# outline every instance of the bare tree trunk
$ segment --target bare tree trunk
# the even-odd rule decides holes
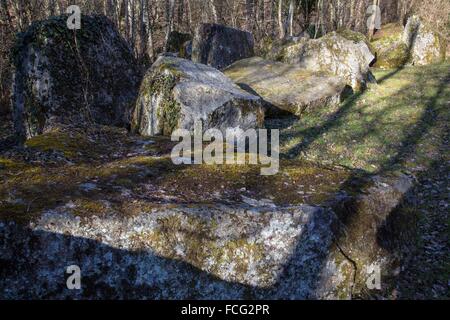
[[[191,0],[186,0],[186,2],[188,13],[188,26],[189,30],[194,31],[192,30],[193,26],[193,20],[192,13]]]
[[[373,0],[372,9],[372,13],[371,11],[372,16],[370,17],[371,21],[370,22],[370,26],[368,29],[368,37],[370,41],[372,39],[375,32],[376,20],[378,13],[375,7],[379,5],[379,0]],[[375,13],[374,11],[375,9]]]
[[[270,15],[271,23],[270,21],[271,36],[275,36],[276,32],[276,0],[270,0]]]
[[[286,28],[284,16],[283,11],[283,0],[279,0],[278,5],[278,16],[279,34],[279,38],[282,39],[285,37],[286,33]]]
[[[135,0],[130,0],[129,5],[130,3],[130,7],[129,11],[131,12],[130,20],[131,32],[130,30],[131,36],[131,37],[130,41],[133,49],[135,49],[136,45],[136,11]]]
[[[294,25],[293,27],[294,19],[295,1],[296,0],[290,0],[289,7],[289,12],[288,16],[289,24],[289,35],[292,37],[294,33]]]
[[[209,3],[213,17],[214,22],[217,23],[218,23],[218,17],[216,5],[214,0],[209,0]]]
[[[125,29],[125,36],[128,41],[130,39],[129,26],[130,22],[129,13],[129,1],[131,0],[124,0],[124,11]]]
[[[316,12],[317,10],[314,32],[314,38],[316,38],[318,33],[318,29],[320,25],[321,22],[322,6],[321,4],[322,0],[317,0],[316,7]]]
[[[152,0],[146,0],[147,4],[146,8],[147,16],[147,53],[149,57],[150,61],[154,62],[155,50],[154,52],[153,32],[153,23],[154,23],[152,15],[152,10],[151,6]]]
[[[170,33],[173,31],[174,10],[175,8],[175,0],[166,0],[166,31],[165,38],[164,51],[168,50],[167,49],[167,41],[168,43]]]
[[[145,56],[146,50],[146,45],[147,41],[146,36],[146,30],[144,20],[146,7],[145,6],[145,0],[140,0],[139,3],[139,34],[140,46],[138,54],[138,58],[141,60]]]

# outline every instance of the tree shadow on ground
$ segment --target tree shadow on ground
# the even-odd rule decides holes
[[[2,224],[0,228],[1,233],[0,244],[3,253],[0,259],[0,274],[3,280],[0,284],[0,297],[4,299],[177,299],[302,299],[309,298],[310,291],[316,280],[315,275],[320,273],[320,262],[326,252],[315,252],[313,247],[298,247],[294,253],[298,255],[295,263],[285,267],[283,276],[274,287],[264,288],[221,279],[184,261],[160,256],[149,248],[138,246],[134,249],[123,249],[109,245],[99,233],[95,239],[51,232],[39,229],[33,229],[20,225]],[[80,266],[82,279],[82,291],[67,290],[65,270],[71,265]],[[307,230],[296,239],[300,243],[305,243],[317,235]],[[317,216],[315,223],[320,223],[322,216]]]
[[[352,189],[363,191],[372,186],[373,182],[372,177],[383,177],[396,176],[398,172],[405,169],[405,163],[418,154],[421,140],[428,136],[430,132],[437,125],[438,117],[448,117],[444,110],[445,106],[440,107],[440,100],[449,95],[450,74],[446,74],[440,82],[434,95],[428,101],[417,126],[408,130],[394,157],[381,164],[380,169],[373,173],[357,171],[354,175],[350,176],[343,185],[342,190]],[[417,237],[417,230],[414,226],[417,222],[417,215],[408,210],[404,210],[405,205],[409,202],[409,206],[414,206],[414,201],[418,198],[417,190],[413,187],[402,196],[395,207],[385,212],[381,210],[363,214],[371,214],[375,223],[376,245],[398,262],[402,261],[412,253],[416,244],[414,241]],[[353,232],[354,224],[367,218],[362,217],[358,207],[359,203],[357,198],[351,198],[351,200],[344,203],[344,207],[335,208],[343,227],[335,239],[335,243],[342,243]],[[365,298],[375,298],[380,297],[380,292],[367,290],[363,287],[356,297]],[[448,130],[439,133],[439,141],[433,142],[445,150],[448,142]],[[420,171],[418,178],[427,174],[437,162],[438,154],[433,161]],[[386,291],[394,287],[396,279],[387,277],[387,284],[382,288]],[[352,264],[359,259],[347,252],[348,258]],[[355,279],[355,281],[363,282],[363,279]]]

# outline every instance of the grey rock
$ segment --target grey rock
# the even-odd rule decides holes
[[[299,66],[291,65],[278,62],[270,61],[257,57],[240,60],[224,70],[224,73],[240,86],[259,95],[268,103],[267,114],[277,114],[281,110],[300,116],[305,110],[332,104],[338,104],[346,91],[346,84],[338,77],[317,72],[313,72]]]
[[[176,129],[194,130],[194,121],[199,120],[203,121],[203,129],[217,128],[224,132],[228,128],[239,128],[245,130],[252,128],[258,128],[263,126],[264,116],[261,99],[242,90],[221,72],[211,67],[184,59],[167,56],[160,56],[144,77],[133,117],[132,126],[133,130],[144,136],[161,135],[169,135]]]
[[[192,61],[208,65],[218,69],[222,69],[230,65],[234,62],[243,59],[251,57],[254,55],[254,39],[252,34],[248,32],[216,24],[203,23],[196,30],[192,46]]]
[[[395,24],[391,24],[383,26],[379,34],[376,34],[374,39],[371,44],[377,56],[377,61],[373,66],[386,69],[398,68],[407,65],[425,65],[444,61],[446,56],[446,49],[445,40],[437,33],[424,23],[415,15],[409,18],[405,27]]]
[[[109,20],[102,16],[82,16],[82,29],[75,33],[66,26],[67,16],[60,16],[33,23],[25,32],[19,35],[14,51],[15,72],[13,86],[13,107],[15,130],[21,139],[29,138],[47,131],[59,123],[72,124],[86,124],[91,121],[111,125],[129,125],[131,111],[134,104],[140,79],[140,74],[132,51]]]
[[[296,64],[311,71],[318,72],[320,71],[329,73],[340,77],[357,92],[369,83],[376,81],[370,71],[370,65],[375,58],[365,41],[357,41],[348,39],[336,32],[332,32],[318,39],[312,39],[302,38],[296,43],[283,47],[277,58],[282,62],[292,64]]]
[[[393,173],[388,175],[371,177],[360,186],[359,194],[342,199],[332,206],[338,217],[340,226],[336,236],[336,243],[340,245],[330,250],[330,265],[336,268],[334,277],[328,279],[334,279],[331,287],[340,288],[332,291],[332,296],[337,292],[353,297],[358,296],[363,297],[368,292],[367,281],[372,274],[369,267],[377,267],[381,272],[381,281],[385,281],[395,275],[401,259],[411,255],[413,242],[416,236],[416,231],[417,217],[409,213],[396,210],[407,198],[415,183],[415,178],[401,173]],[[388,283],[384,282],[381,287],[386,288]]]
[[[169,35],[168,40],[166,46],[166,50],[167,52],[180,53],[184,48],[184,44],[187,42],[192,40],[192,35],[186,33],[182,33],[177,31],[172,31]]]
[[[332,212],[316,207],[303,206],[283,208],[236,206],[217,206],[192,208],[182,206],[155,210],[133,217],[110,215],[99,217],[81,218],[65,213],[63,207],[43,214],[41,218],[25,228],[12,222],[0,225],[0,247],[4,264],[13,263],[15,267],[3,269],[0,285],[0,297],[5,299],[18,298],[38,298],[45,297],[61,299],[68,298],[184,299],[193,297],[201,299],[274,298],[306,298],[314,295],[316,276],[321,270],[321,261],[325,258],[332,239],[330,228],[335,218]],[[64,278],[65,270],[70,265],[80,266],[82,278],[82,290],[68,290]]]

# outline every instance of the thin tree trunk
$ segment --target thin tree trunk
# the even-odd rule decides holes
[[[188,29],[192,32],[193,25],[193,21],[192,12],[191,2],[190,0],[186,0],[186,2],[188,13],[187,17],[188,19]]]
[[[290,0],[289,7],[289,35],[292,37],[294,33],[294,25],[293,27],[294,19],[295,1],[296,0]]]
[[[153,31],[153,18],[151,13],[152,11],[151,6],[152,0],[145,0],[147,1],[147,5],[146,9],[147,13],[147,53],[149,57],[152,62],[154,61],[155,52],[154,52]]]
[[[214,22],[217,23],[218,23],[218,17],[216,5],[214,0],[209,0],[209,3],[213,17]]]
[[[173,23],[175,4],[175,0],[166,0],[166,24],[167,22],[166,29],[164,51],[168,50],[167,49],[167,45],[169,38],[170,33],[173,31]]]
[[[283,0],[279,0],[278,5],[278,16],[279,34],[279,38],[282,39],[285,37],[286,33],[284,17],[283,12]]]
[[[376,21],[378,13],[376,8],[379,4],[379,0],[373,0],[372,9],[371,14],[373,15],[369,18],[371,19],[370,23],[370,27],[368,29],[368,37],[370,41],[373,37],[375,30],[376,25]]]

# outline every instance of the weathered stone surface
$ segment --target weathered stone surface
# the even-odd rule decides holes
[[[179,53],[183,52],[185,43],[192,40],[192,35],[186,33],[182,33],[177,31],[172,31],[169,35],[167,43],[167,52],[178,53]]]
[[[329,231],[334,219],[332,212],[319,208],[303,206],[285,208],[255,207],[244,207],[216,206],[198,208],[180,207],[156,210],[134,217],[110,216],[83,218],[64,213],[64,207],[46,213],[37,221],[24,228],[12,223],[0,223],[2,258],[5,263],[14,262],[16,267],[4,269],[3,280],[0,285],[0,297],[5,298],[27,298],[43,296],[61,298],[76,295],[82,297],[112,297],[128,298],[183,299],[190,297],[216,299],[277,296],[287,298],[305,298],[314,293],[315,274],[320,272],[321,260],[326,258],[327,249],[331,244],[332,235]],[[77,264],[82,270],[83,292],[67,291],[63,275],[67,266]],[[274,288],[282,275],[286,276],[278,290]]]
[[[84,124],[94,121],[104,124],[123,125],[129,124],[131,110],[136,98],[140,76],[132,51],[108,19],[102,16],[83,16],[81,28],[76,33],[66,27],[67,15],[33,23],[27,31],[19,36],[14,52],[15,68],[13,103],[14,121],[17,134],[23,139],[38,135],[58,123],[79,123]]]
[[[183,59],[169,56],[161,56],[148,71],[142,83],[139,96],[133,117],[132,126],[133,130],[143,135],[169,135],[176,129],[182,129],[193,130],[195,120],[203,120],[203,129],[216,128],[224,132],[228,128],[240,128],[244,130],[251,128],[257,128],[263,126],[264,116],[261,99],[242,90],[222,73],[214,68]]]
[[[268,60],[277,60],[281,52],[286,45],[296,44],[302,40],[307,40],[311,38],[308,33],[305,32],[300,35],[295,37],[288,37],[281,39],[270,37],[266,37],[261,40],[261,42],[258,54],[262,57]]]
[[[377,32],[371,44],[376,54],[377,58],[374,67],[389,69],[396,68],[407,65],[424,65],[439,62],[445,60],[446,50],[445,41],[436,33],[420,21],[418,17],[412,16],[408,21],[406,27],[396,24],[390,24],[383,26],[381,30]]]
[[[68,213],[71,203],[45,212],[37,219],[24,226],[11,221],[0,221],[0,247],[2,254],[2,280],[0,284],[0,297],[5,299],[18,298],[122,298],[184,299],[188,298],[219,299],[300,299],[313,298],[332,299],[337,298],[346,299],[366,293],[367,268],[374,265],[380,267],[382,278],[391,276],[395,267],[397,238],[403,236],[402,230],[412,230],[409,225],[401,224],[412,217],[395,217],[395,209],[413,184],[408,176],[393,178],[374,177],[364,194],[336,198],[337,215],[330,209],[305,205],[283,207],[240,204],[230,205],[217,204],[193,206],[169,205],[151,209],[134,216],[126,216],[106,212],[98,216],[76,216]],[[68,290],[63,275],[68,265],[78,265],[82,273],[82,291]]]
[[[234,62],[243,59],[251,57],[254,55],[254,40],[252,34],[248,32],[232,28],[217,24],[209,24],[205,23],[200,25],[196,31],[193,42],[192,49],[192,61],[208,65],[218,69],[222,69],[230,65]]]
[[[311,39],[303,38],[298,43],[285,46],[278,56],[279,61],[291,64],[295,64],[312,71],[316,71],[328,72],[340,77],[356,91],[366,86],[367,83],[376,81],[370,71],[370,65],[375,58],[365,41],[354,39],[349,39],[336,32],[332,32],[318,39]]]
[[[126,135],[123,129],[112,128],[106,146],[102,139],[88,138],[70,131],[65,136],[44,134],[29,140],[29,147],[18,150],[24,158],[0,158],[3,183],[0,187],[0,298],[78,298],[89,299],[202,298],[217,299],[232,298],[297,299],[366,297],[379,291],[368,292],[365,283],[369,276],[365,271],[369,265],[380,265],[383,290],[397,268],[396,261],[407,252],[402,246],[414,239],[414,223],[407,223],[415,216],[414,211],[395,211],[412,185],[412,178],[401,174],[386,177],[358,178],[346,170],[315,167],[303,162],[282,161],[279,174],[268,179],[260,176],[258,168],[242,166],[175,166],[169,156],[172,144],[166,147],[170,139],[155,137],[151,139]],[[65,272],[68,265],[78,265],[81,269],[81,290],[67,290]],[[79,150],[99,153],[88,156],[99,160],[86,166],[86,156],[71,155]],[[51,160],[50,156],[67,155],[72,161],[69,165],[64,157],[48,167],[41,163]],[[56,143],[52,153],[32,150],[48,150],[49,142]],[[110,141],[121,142],[111,147]]]
[[[0,154],[1,183],[0,188],[0,298],[97,298],[165,298],[169,299],[190,298],[268,298],[349,298],[366,294],[367,266],[379,263],[382,273],[381,281],[384,289],[396,267],[396,260],[408,251],[400,246],[411,242],[414,225],[407,222],[415,216],[414,211],[395,211],[412,185],[412,178],[401,174],[383,177],[364,178],[346,170],[316,167],[310,163],[281,160],[279,175],[261,178],[258,166],[175,166],[169,155],[174,143],[163,137],[145,138],[127,135],[124,129],[112,128],[101,137],[94,134],[86,136],[84,130],[48,133],[27,140],[27,147]],[[81,290],[67,290],[65,272],[68,265],[78,265],[81,269]]]
[[[307,109],[323,106],[329,104],[336,104],[340,102],[346,88],[346,84],[340,78],[306,70],[298,66],[294,66],[278,62],[268,61],[258,57],[240,60],[223,71],[226,75],[243,88],[250,89],[251,92],[255,92],[265,100],[269,105],[267,113],[275,113],[279,110],[284,110],[299,116]]]
[[[397,274],[401,259],[411,254],[411,244],[415,236],[416,215],[395,210],[406,200],[415,182],[413,177],[399,173],[372,177],[360,185],[361,189],[356,195],[344,197],[336,201],[333,207],[338,217],[340,226],[334,247],[330,249],[330,260],[326,263],[338,276],[331,277],[332,285],[335,289],[333,295],[338,293],[337,297],[365,297],[369,289],[367,282],[371,279],[370,283],[374,284],[373,277],[377,271],[381,271],[380,278],[382,289],[386,289],[389,280]]]
[[[446,46],[440,36],[420,21],[420,20],[416,15],[409,18],[404,30],[402,37],[402,41],[407,45],[410,50],[410,62],[414,65],[424,65],[445,60],[446,54]]]

